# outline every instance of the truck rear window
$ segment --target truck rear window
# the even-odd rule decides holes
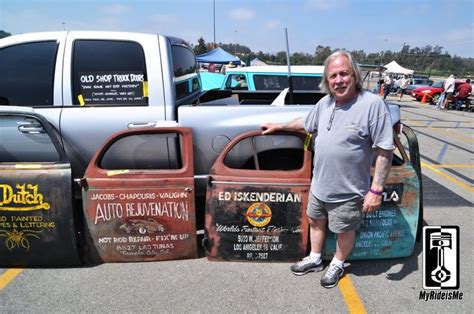
[[[173,65],[174,77],[174,81],[176,96],[178,100],[183,98],[196,92],[200,91],[201,85],[198,76],[198,70],[196,61],[194,53],[189,49],[183,46],[174,45],[171,47],[172,53]]]
[[[257,74],[253,76],[254,78],[255,90],[282,90],[288,87],[288,77],[285,75],[267,75]],[[319,90],[319,84],[321,83],[322,77],[312,76],[303,76],[299,75],[297,76],[293,75],[292,77],[294,90]]]
[[[146,69],[145,57],[142,46],[135,42],[103,40],[77,40],[74,44],[72,77],[73,85],[74,104],[83,106],[90,105],[148,105],[148,85]]]

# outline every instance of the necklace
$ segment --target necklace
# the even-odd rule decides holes
[[[327,129],[329,132],[332,126],[332,123],[335,116],[336,108],[336,106],[334,106],[334,108],[332,112],[327,126]]]

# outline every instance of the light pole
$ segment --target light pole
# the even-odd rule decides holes
[[[216,26],[215,19],[215,0],[213,2],[213,36],[214,34],[213,41],[213,47],[215,50],[216,46],[216,39],[215,24]]]
[[[383,50],[381,54],[380,63],[380,65],[383,65],[383,59],[385,52],[385,50]],[[385,49],[388,39],[384,39],[385,45],[384,43],[384,47]]]
[[[237,30],[233,31],[235,32],[235,38],[234,51],[234,55],[236,55],[237,40]]]

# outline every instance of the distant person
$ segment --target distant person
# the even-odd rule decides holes
[[[445,97],[445,93],[446,94],[443,90],[440,95],[438,99],[437,108],[438,110],[442,110],[443,109],[443,105]]]
[[[226,66],[225,64],[221,69],[221,73],[223,74],[227,74],[226,73],[229,68],[235,68],[236,66],[233,62],[229,62]]]
[[[209,67],[208,72],[215,73],[216,71],[216,64],[212,63],[209,65]]]
[[[244,90],[248,90],[248,84],[245,75],[239,75],[236,77],[237,85],[236,84],[235,89]]]
[[[385,182],[390,169],[394,146],[391,120],[388,106],[380,98],[362,89],[362,80],[358,65],[349,53],[344,51],[336,51],[326,59],[323,80],[320,88],[329,93],[319,101],[305,118],[301,117],[286,123],[265,123],[261,125],[264,134],[285,130],[300,130],[315,134],[313,173],[307,209],[310,231],[311,253],[302,260],[292,265],[290,269],[295,275],[303,275],[309,272],[323,271],[322,252],[326,236],[326,228],[337,234],[336,252],[320,282],[323,287],[328,288],[335,287],[344,273],[344,262],[351,252],[355,241],[355,231],[360,228],[364,214],[380,209]],[[371,181],[371,171],[372,160],[375,167]]]
[[[461,110],[461,106],[463,102],[464,102],[469,98],[472,93],[472,88],[471,81],[470,79],[466,79],[465,83],[459,85],[456,91],[457,96],[456,97],[456,110]]]
[[[388,95],[390,92],[393,84],[393,80],[390,74],[386,74],[384,80],[384,95],[383,99],[385,100]]]
[[[383,96],[384,92],[383,87],[384,79],[380,76],[377,82],[377,89],[380,96]]]
[[[453,95],[455,88],[455,75],[453,74],[452,73],[446,81],[445,80],[444,87],[445,97],[442,104],[442,109],[446,109],[449,100]]]
[[[228,65],[224,64],[221,66],[220,73],[224,75],[225,75],[228,67]]]
[[[411,79],[407,76],[409,75],[404,75],[402,79],[401,77],[400,84],[400,90],[399,101],[401,101],[404,94],[406,94],[406,90],[411,81]]]

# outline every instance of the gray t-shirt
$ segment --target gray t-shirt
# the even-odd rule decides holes
[[[328,95],[321,99],[307,116],[305,123],[305,130],[310,133],[317,133],[314,146],[314,166],[311,187],[312,193],[319,199],[326,202],[339,202],[364,197],[370,186],[370,171],[374,150],[377,147],[387,150],[394,150],[392,125],[389,110],[385,103],[379,96],[362,90],[354,101],[336,107],[334,98]]]

